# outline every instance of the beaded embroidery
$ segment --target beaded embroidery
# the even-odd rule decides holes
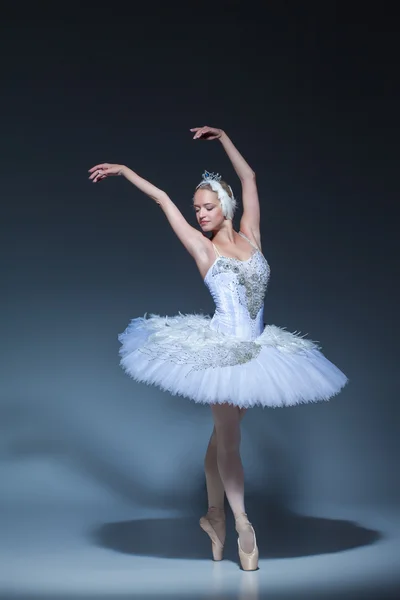
[[[256,342],[246,341],[237,342],[233,344],[228,342],[209,344],[200,348],[193,347],[191,351],[183,349],[181,344],[167,343],[169,345],[155,344],[154,341],[147,346],[146,345],[139,349],[139,351],[149,356],[151,360],[159,359],[168,361],[180,365],[192,365],[186,376],[193,370],[200,370],[219,367],[233,366],[246,363],[257,357],[263,347]]]
[[[243,261],[230,257],[220,257],[211,269],[211,276],[215,277],[221,273],[231,271],[237,275],[234,283],[230,288],[232,292],[236,293],[238,299],[241,304],[246,306],[251,319],[256,319],[263,305],[268,283],[270,273],[270,269],[266,260],[257,249],[252,255],[248,261]],[[245,297],[239,293],[238,286],[243,286],[245,289]]]
[[[168,318],[159,325],[159,330],[150,335],[147,342],[138,350],[153,360],[163,360],[179,365],[190,365],[190,371],[244,364],[256,358],[262,349],[262,344],[255,341],[238,340],[233,336],[214,331],[210,326],[209,318],[193,316],[182,319],[182,330],[175,318]],[[245,261],[231,257],[219,257],[211,268],[209,275],[212,279],[218,278],[217,288],[223,287],[246,309],[250,323],[250,327],[256,337],[255,331],[259,325],[260,313],[262,308],[270,274],[268,262],[256,248],[250,258]],[[224,273],[231,276],[223,277]],[[172,327],[168,326],[170,321]]]

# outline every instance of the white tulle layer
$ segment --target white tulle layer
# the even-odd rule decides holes
[[[261,406],[278,407],[327,400],[338,393],[348,381],[346,375],[324,356],[315,342],[273,325],[267,325],[261,335],[251,342],[242,342],[238,339],[213,330],[210,326],[211,319],[208,315],[181,314],[171,317],[152,315],[132,319],[125,331],[117,336],[122,345],[119,351],[121,357],[120,366],[136,381],[154,385],[174,395],[180,395],[204,404],[228,403],[243,407]]]

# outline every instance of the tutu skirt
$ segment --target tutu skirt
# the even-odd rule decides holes
[[[211,317],[203,314],[179,314],[175,316],[161,316],[152,314],[132,319],[125,331],[117,336],[122,346],[119,350],[121,367],[136,381],[155,385],[173,395],[180,395],[202,404],[227,403],[246,408],[258,405],[265,407],[279,407],[326,400],[339,393],[348,381],[347,376],[323,355],[318,345],[313,341],[274,325],[265,325],[261,335],[250,341],[243,341],[235,337],[214,330],[211,326]]]

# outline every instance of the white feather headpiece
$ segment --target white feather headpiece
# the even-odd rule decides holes
[[[227,193],[220,183],[221,177],[218,173],[211,173],[205,170],[202,176],[202,181],[196,186],[196,190],[197,189],[206,185],[210,186],[212,190],[216,192],[220,201],[223,214],[228,219],[233,219],[233,217],[237,204],[236,200],[233,194],[232,188],[228,185],[230,191],[232,195],[232,197]]]

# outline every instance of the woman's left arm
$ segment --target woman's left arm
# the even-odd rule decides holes
[[[194,139],[204,139],[208,140],[219,139],[227,154],[242,184],[242,192],[243,214],[240,223],[240,228],[244,234],[252,233],[260,245],[260,208],[255,173],[237,149],[231,140],[223,130],[210,127],[192,128],[191,131],[195,132]]]

